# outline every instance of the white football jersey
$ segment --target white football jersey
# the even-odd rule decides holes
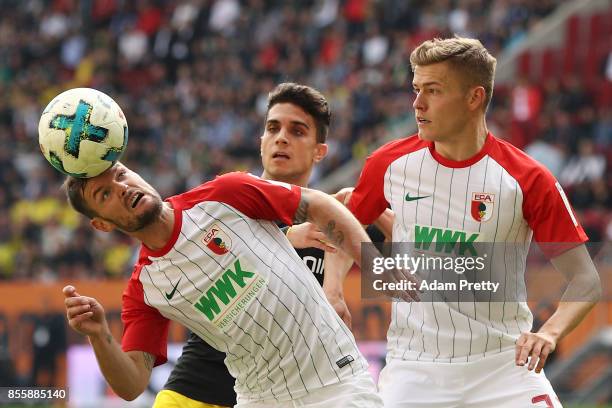
[[[125,327],[122,349],[145,351],[156,356],[156,365],[166,361],[168,320],[179,321],[213,347],[227,354],[225,362],[236,381],[235,389],[241,401],[290,400],[363,372],[368,365],[358,350],[353,336],[327,301],[320,286],[275,223],[279,221],[290,225],[300,199],[300,188],[283,183],[268,181],[246,173],[230,173],[168,200],[174,209],[175,223],[172,237],[165,247],[156,252],[142,246],[138,262],[123,297],[122,317]]]
[[[525,261],[532,236],[539,243],[555,243],[541,248],[548,257],[553,257],[587,240],[585,233],[578,224],[563,191],[552,175],[538,163],[515,147],[489,134],[480,153],[468,160],[460,162],[445,159],[435,151],[433,143],[423,141],[416,135],[386,144],[368,158],[349,204],[351,210],[363,224],[371,224],[389,205],[394,212],[393,241],[413,243],[418,247],[441,248],[455,241],[466,246],[473,242],[512,243],[495,245],[495,259],[488,259],[494,275],[504,277],[506,290],[520,291],[524,286]],[[394,302],[388,337],[388,358],[443,362],[467,362],[512,348],[520,333],[532,330],[532,315],[524,299],[507,295],[505,301],[489,302],[475,301],[443,301],[414,303]]]

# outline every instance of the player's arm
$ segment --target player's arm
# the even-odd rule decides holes
[[[343,294],[343,283],[345,278],[353,263],[352,259],[342,252],[335,254],[325,254],[325,275],[323,288],[328,299],[338,313],[343,319],[350,326],[351,317],[345,302]],[[385,237],[385,241],[391,241],[394,218],[394,214],[392,210],[388,208],[384,209],[380,207],[380,215],[372,223],[382,232]],[[344,205],[348,207],[354,190],[354,187],[347,187],[342,189],[333,195],[334,198]],[[418,300],[418,295],[413,292],[409,294],[399,293],[397,295],[408,301]],[[405,276],[397,276],[398,279],[413,278]]]
[[[106,380],[116,394],[126,400],[132,400],[139,396],[145,389],[148,383],[155,360],[154,356],[148,353],[140,351],[132,351],[124,352],[111,334],[102,305],[94,298],[79,295],[73,286],[66,286],[63,290],[68,321],[70,326],[79,333],[87,336],[94,350],[99,367]]]
[[[336,311],[350,328],[351,316],[344,300],[343,289],[343,283],[349,270],[353,264],[353,259],[341,251],[333,254],[325,253],[324,265],[325,274],[323,288],[327,298]],[[382,231],[386,240],[391,240],[394,217],[393,211],[387,208],[373,224]],[[345,187],[332,196],[346,207],[349,203],[354,187]]]
[[[351,268],[353,264],[353,259],[341,250],[334,253],[326,252],[324,258],[324,268],[325,272],[324,276],[323,289],[327,299],[344,322],[351,328],[352,318],[345,301],[343,291],[343,283],[348,272]]]
[[[328,241],[333,245],[341,249],[353,258],[358,265],[361,265],[361,242],[371,242],[371,241],[359,222],[346,207],[332,197],[320,191],[302,188],[300,201],[294,216],[293,223],[300,223],[309,221],[316,225],[320,231],[324,233]]]
[[[528,368],[530,370],[535,369],[539,373],[545,365],[548,355],[554,351],[558,342],[576,327],[601,298],[601,286],[599,276],[584,244],[582,244],[550,260],[553,266],[567,278],[568,284],[563,296],[555,312],[542,326],[537,333],[523,333],[517,342],[516,351],[516,364],[521,366],[527,364],[527,358],[530,357]]]
[[[392,232],[394,220],[394,214],[391,209],[387,208],[380,215],[373,223],[384,235],[387,241],[391,241],[392,236]],[[346,187],[333,194],[333,197],[348,207],[354,188],[352,187]]]
[[[336,248],[328,244],[325,234],[318,229],[314,224],[307,222],[306,223],[298,224],[288,227],[283,230],[287,238],[293,247],[297,249],[306,248],[317,248],[327,252],[337,252]]]
[[[326,236],[330,243],[344,251],[356,262],[358,266],[362,268],[362,259],[373,259],[377,257],[381,257],[380,253],[375,247],[360,223],[347,208],[331,196],[319,191],[301,188],[301,197],[292,222],[297,223],[308,221],[313,222]],[[395,281],[415,279],[410,275],[406,275],[397,269],[389,270],[388,279]],[[404,291],[396,294],[407,301],[420,300],[415,290]],[[370,245],[361,246],[363,242]],[[362,253],[362,248],[368,252]],[[330,273],[326,269],[326,274]]]
[[[386,241],[392,241],[392,235],[394,219],[394,214],[391,209],[387,208],[379,217],[373,224],[384,234]]]

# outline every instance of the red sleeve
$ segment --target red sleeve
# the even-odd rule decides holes
[[[121,316],[124,327],[122,339],[122,349],[127,352],[132,350],[143,351],[151,354],[155,356],[155,366],[165,363],[167,360],[167,340],[168,336],[169,320],[161,315],[158,310],[144,303],[144,294],[142,285],[138,278],[142,265],[138,265],[131,278],[122,296],[122,311]]]
[[[362,224],[367,225],[372,224],[389,205],[384,195],[384,176],[387,168],[379,164],[376,156],[372,155],[366,161],[348,204],[349,209]]]
[[[363,225],[367,225],[372,224],[389,205],[384,193],[384,178],[388,168],[393,161],[406,154],[427,147],[426,143],[422,141],[415,135],[404,139],[396,140],[385,145],[373,152],[366,162],[350,199],[348,206],[349,209]]]
[[[273,221],[279,221],[287,225],[292,225],[294,216],[301,198],[301,187],[272,180],[266,180],[248,173],[234,172],[223,175],[188,192],[170,199],[175,208],[188,208],[204,200],[223,202],[238,210],[253,219],[263,219]]]
[[[533,237],[548,258],[553,258],[574,247],[586,242],[588,238],[578,221],[574,212],[562,188],[551,173],[543,166],[520,150],[500,140],[498,153],[494,157],[518,182],[523,193],[523,216],[533,232]]]
[[[534,234],[534,239],[548,258],[553,258],[576,246],[586,242],[588,238],[582,227],[578,222],[575,214],[561,186],[547,170],[539,177],[535,178],[533,186],[524,194],[523,211],[525,218]]]

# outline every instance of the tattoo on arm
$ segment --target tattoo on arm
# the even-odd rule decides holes
[[[155,356],[151,355],[150,353],[144,352],[143,353],[143,354],[145,366],[149,372],[150,371],[154,368],[153,367],[155,362]]]
[[[327,225],[324,231],[323,231],[326,236],[330,239],[333,244],[339,246],[337,247],[341,247],[344,241],[344,233],[341,231],[337,231],[335,230],[336,226],[336,224],[334,220],[330,220]]]
[[[306,222],[308,218],[308,211],[309,203],[307,199],[302,194],[298,207],[294,216],[293,222],[294,224],[298,224]]]
[[[107,334],[106,339],[109,345],[110,343],[111,345],[113,338],[112,334],[108,333],[110,334]]]

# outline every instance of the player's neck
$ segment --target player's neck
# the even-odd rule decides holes
[[[310,178],[310,172],[304,173],[299,175],[291,176],[273,176],[268,173],[265,169],[261,177],[262,179],[278,181],[296,185],[302,187],[308,187],[308,183]]]
[[[457,161],[462,161],[467,160],[473,157],[481,151],[485,143],[488,132],[484,119],[482,122],[474,126],[469,126],[450,140],[438,142],[434,142],[436,152],[446,159]]]
[[[168,202],[163,202],[162,210],[157,220],[141,230],[130,234],[128,234],[139,240],[148,248],[154,251],[162,249],[170,240],[174,228],[175,220],[174,211]]]

